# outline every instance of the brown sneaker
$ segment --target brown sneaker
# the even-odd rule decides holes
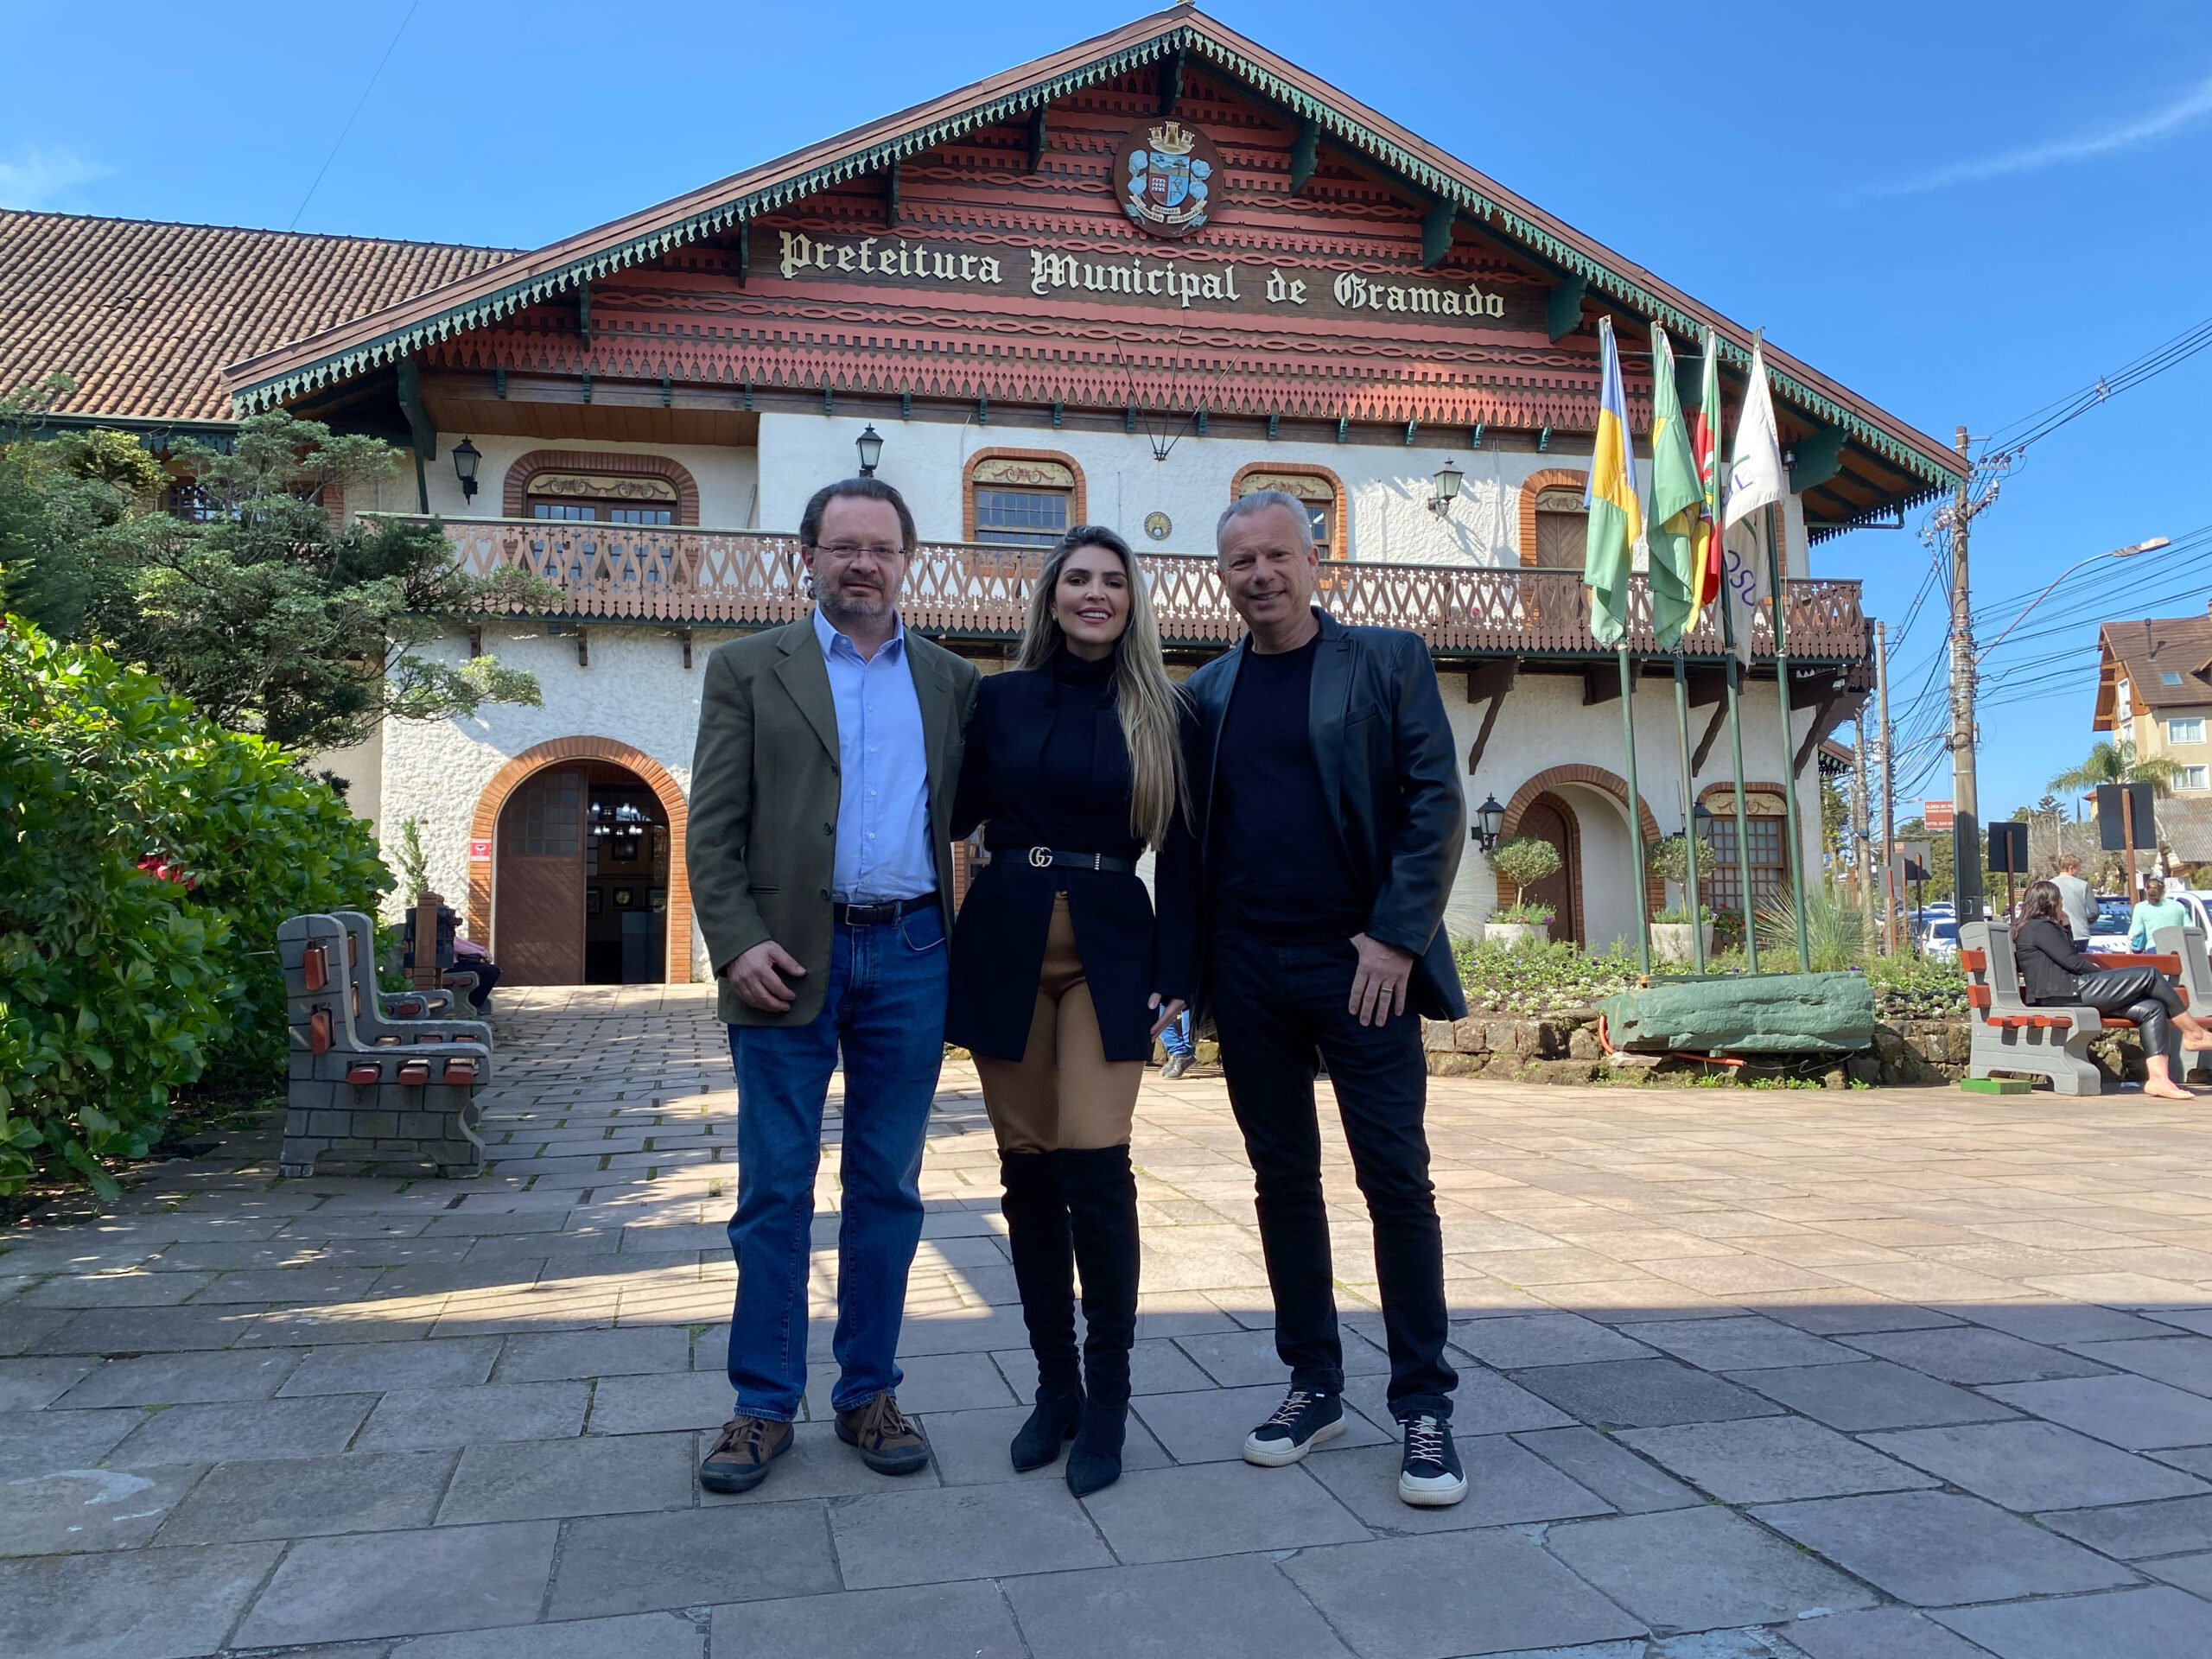
[[[840,1440],[857,1449],[863,1462],[877,1472],[895,1476],[915,1473],[927,1466],[930,1456],[927,1442],[915,1427],[904,1417],[893,1394],[884,1390],[864,1405],[836,1413],[836,1431]]]
[[[742,1493],[758,1486],[767,1477],[771,1462],[789,1450],[794,1440],[791,1424],[741,1414],[727,1421],[699,1470],[700,1485],[716,1493]]]

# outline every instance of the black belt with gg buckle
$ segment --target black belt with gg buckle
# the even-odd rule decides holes
[[[1135,867],[1131,861],[1099,855],[1067,852],[1040,847],[1007,849],[1006,856],[1021,858],[1035,868],[1077,868],[1097,873],[1133,874]]]

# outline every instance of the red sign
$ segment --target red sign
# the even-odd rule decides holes
[[[1947,800],[1924,800],[1923,804],[1923,824],[1929,831],[1950,831],[1955,826],[1953,801]]]
[[[479,840],[470,840],[468,856],[471,861],[487,861],[493,857],[493,842],[487,839]]]

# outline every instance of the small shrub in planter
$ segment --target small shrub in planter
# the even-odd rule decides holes
[[[1529,887],[1559,872],[1563,864],[1559,850],[1552,842],[1537,837],[1523,836],[1502,840],[1489,856],[1493,867],[1514,882],[1517,893],[1524,894]]]

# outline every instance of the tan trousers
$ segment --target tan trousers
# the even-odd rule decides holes
[[[1063,893],[1055,899],[1024,1058],[1017,1062],[976,1056],[988,1116],[1001,1152],[1037,1152],[1064,1148],[1100,1148],[1125,1144],[1130,1140],[1134,1109],[1144,1069],[1142,1061],[1113,1062],[1105,1058],[1096,1015],[1077,950],[1066,897]]]

